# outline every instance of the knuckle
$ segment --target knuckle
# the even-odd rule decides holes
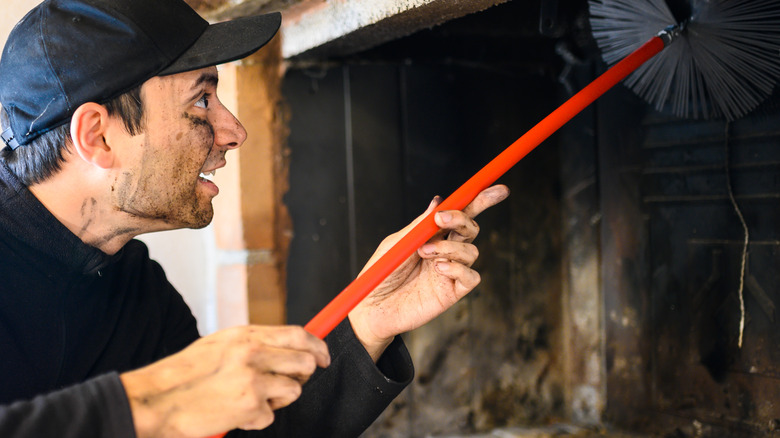
[[[251,424],[258,429],[265,429],[273,423],[275,418],[274,414],[272,410],[268,409],[269,410],[265,411],[258,416],[257,420]]]
[[[290,334],[289,332],[290,339],[294,344],[299,345],[306,343],[308,337],[308,333],[300,326],[290,326]]]
[[[255,358],[259,356],[266,349],[261,345],[254,345],[246,343],[245,344],[241,344],[233,348],[233,356],[237,362],[243,365],[248,366],[254,362]]]
[[[462,235],[470,237],[477,235],[479,231],[479,227],[477,223],[472,219],[468,218],[469,219],[465,219],[461,226],[459,227],[459,231]]]
[[[305,354],[301,361],[303,370],[307,377],[315,372],[317,366],[316,361],[313,355],[309,354]]]
[[[285,406],[289,405],[293,403],[300,398],[300,397],[302,393],[302,386],[297,384],[294,386],[290,388],[289,394],[286,400],[284,400],[284,404]]]
[[[245,390],[241,391],[240,395],[237,400],[237,403],[239,410],[250,413],[255,412],[262,409],[261,396],[256,393],[258,392],[251,390]]]
[[[293,401],[299,398],[302,393],[302,385],[298,384],[299,383],[295,383],[291,386],[290,390],[290,394],[292,399],[291,401]]]
[[[259,387],[257,374],[253,372],[244,372],[235,378],[232,383],[234,387],[241,388],[240,393],[240,399],[245,408],[250,409],[256,409],[258,402],[263,396],[263,391]]]
[[[276,396],[270,400],[271,406],[276,409],[290,405],[300,397],[302,393],[302,385],[291,379],[287,379],[287,383],[281,384],[276,392]]]

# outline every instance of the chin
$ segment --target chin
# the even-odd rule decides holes
[[[180,214],[175,217],[171,217],[171,221],[169,223],[173,224],[176,229],[186,228],[193,229],[201,229],[207,226],[212,222],[214,214],[213,206],[209,203],[199,208],[191,210],[185,214]]]
[[[196,229],[201,229],[206,227],[212,222],[214,213],[213,214],[213,209],[210,209],[202,215],[198,215],[195,219],[194,217],[192,223],[188,224],[187,228]]]
[[[195,229],[202,229],[209,225],[211,222],[211,220],[209,220],[203,223],[196,223],[189,226],[186,228]]]

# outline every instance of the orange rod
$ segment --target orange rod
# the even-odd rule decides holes
[[[483,190],[488,187],[557,130],[599,97],[664,48],[664,41],[657,35],[626,57],[573,96],[508,147],[447,198],[362,274],[351,283],[303,327],[322,340],[347,316],[349,312],[402,263],[439,230],[433,219],[435,212],[442,210],[462,210]],[[226,434],[221,434],[209,438],[222,438]]]
[[[373,265],[351,283],[325,307],[305,326],[306,330],[322,339],[344,319],[353,308],[405,260],[438,231],[433,219],[435,212],[442,210],[462,210],[483,190],[489,186],[558,129],[604,93],[665,47],[661,37],[654,37],[649,41],[608,70],[554,111],[512,144],[448,197],[397,243]]]

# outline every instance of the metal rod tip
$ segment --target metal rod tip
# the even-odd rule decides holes
[[[663,40],[665,48],[667,46],[677,39],[682,33],[684,31],[685,23],[680,23],[676,25],[671,25],[659,32],[657,35],[659,37]]]

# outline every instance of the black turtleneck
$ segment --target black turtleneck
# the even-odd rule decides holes
[[[167,280],[161,267],[149,258],[145,245],[134,239],[115,255],[110,256],[84,243],[63,225],[24,187],[3,167],[0,171],[0,255],[0,348],[5,360],[0,361],[0,404],[25,399],[85,380],[92,376],[114,371],[122,372],[139,367],[184,348],[198,337],[195,320],[180,296]]]
[[[56,219],[2,164],[0,170],[0,353],[0,408],[0,437],[79,436],[134,437],[129,408],[117,373],[140,367],[180,350],[199,337],[195,319],[179,294],[167,280],[161,266],[149,258],[146,245],[134,239],[112,257],[84,243]],[[314,375],[300,400],[277,414],[277,419],[270,429],[250,436],[358,436],[412,378],[411,361],[400,338],[387,350],[377,369],[354,336],[348,323],[344,322],[327,339],[333,360],[329,368]]]

